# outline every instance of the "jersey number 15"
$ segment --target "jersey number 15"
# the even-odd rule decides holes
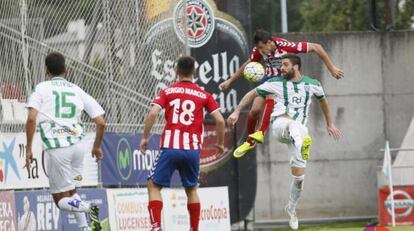
[[[75,94],[71,92],[61,92],[53,91],[53,95],[55,96],[55,117],[58,118],[65,118],[70,119],[74,117],[75,115],[76,110],[76,106],[74,103],[70,102],[67,101],[67,97],[74,96],[75,96]],[[61,113],[62,108],[63,109],[69,109],[69,112],[67,113]]]

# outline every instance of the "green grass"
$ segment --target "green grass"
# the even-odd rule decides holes
[[[300,226],[298,230],[311,231],[343,231],[361,231],[367,226],[371,223],[369,222],[356,222],[354,223],[350,223],[330,224],[308,225],[306,225]],[[404,226],[404,227],[389,228],[390,231],[410,231],[414,230],[414,226],[410,226],[408,227]],[[261,231],[290,231],[292,230],[287,227],[282,228],[270,229],[260,230]]]

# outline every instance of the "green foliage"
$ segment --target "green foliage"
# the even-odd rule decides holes
[[[414,23],[413,18],[412,18],[414,14],[414,0],[406,0],[402,7],[397,7],[397,14],[395,18],[395,29],[406,29],[410,28],[412,23]]]
[[[369,25],[368,18],[368,6],[366,1],[356,0],[304,0],[299,8],[304,20],[302,31],[337,31],[360,30],[367,30]]]
[[[347,31],[363,31],[370,30],[369,11],[369,0],[287,0],[289,32],[301,31],[312,32]],[[377,0],[377,10],[376,15],[378,30],[385,30],[392,29],[399,30],[410,29],[413,22],[414,8],[414,0],[389,0],[390,7],[389,11],[385,6],[386,0]],[[280,0],[252,0],[252,22],[253,30],[260,28],[276,33],[281,31],[280,14]],[[387,25],[385,17],[386,13],[393,16],[393,25]],[[405,5],[401,3],[405,1]]]
[[[281,25],[280,0],[251,0],[252,21],[252,25],[253,31],[260,28],[267,30],[273,33],[281,32]],[[302,1],[303,0],[287,0],[288,27],[288,32],[295,32],[299,31],[302,27],[303,21],[302,15],[298,9]]]

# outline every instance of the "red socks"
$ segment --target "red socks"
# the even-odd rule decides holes
[[[160,228],[161,226],[161,213],[163,206],[163,202],[158,200],[153,200],[148,202],[148,210],[150,215],[150,219],[152,227],[153,228]]]
[[[262,118],[262,123],[259,129],[260,132],[261,130],[264,134],[266,132],[269,126],[270,122],[270,117],[273,111],[274,105],[274,100],[272,99],[266,99],[265,105]],[[249,134],[251,134],[250,132]]]
[[[249,112],[247,116],[247,129],[248,135],[254,133],[256,129],[256,125],[259,119],[259,116],[253,116],[252,113]],[[247,143],[248,142],[252,145],[254,144],[254,140],[248,137],[247,139]]]
[[[199,222],[200,218],[200,214],[201,208],[200,203],[190,203],[186,205],[188,206],[187,207],[190,215],[190,226],[192,231],[198,231]]]

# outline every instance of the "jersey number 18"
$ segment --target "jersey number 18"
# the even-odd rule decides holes
[[[170,102],[170,106],[173,106],[173,113],[172,122],[173,124],[177,124],[179,122],[184,125],[191,125],[194,119],[194,115],[193,113],[195,109],[195,103],[191,100],[184,100],[181,104],[181,99],[178,98]],[[182,110],[180,114],[180,108],[180,106]]]

